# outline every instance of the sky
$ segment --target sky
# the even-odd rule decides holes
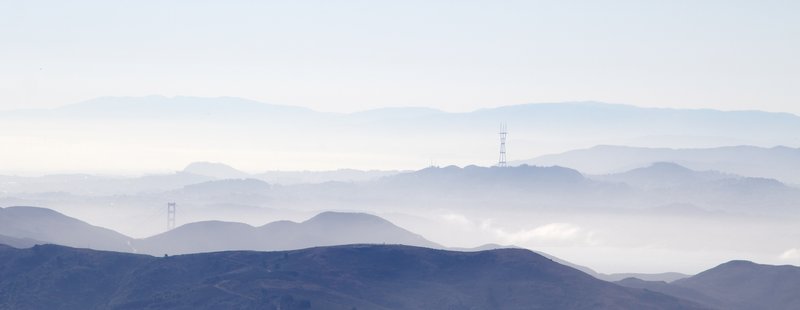
[[[350,112],[389,106],[426,106],[454,112],[522,103],[592,100],[652,107],[746,109],[800,113],[800,1],[412,1],[0,1],[0,110],[55,107],[103,96],[236,96],[272,103],[309,107],[319,111]]]

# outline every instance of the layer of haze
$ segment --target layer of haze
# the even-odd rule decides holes
[[[456,111],[520,103],[595,100],[661,107],[735,109],[753,109],[800,113],[796,100],[800,88],[800,21],[796,18],[800,2],[785,1],[334,1],[1,1],[0,12],[0,110],[59,106],[101,96],[183,95],[188,96],[236,96],[268,102],[308,107],[323,111],[349,112],[384,106],[424,106]]]
[[[286,185],[269,180],[254,193],[247,190],[253,181],[215,181],[175,172],[193,161],[223,162],[252,173],[271,170],[416,169],[429,165],[493,165],[497,159],[499,123],[510,123],[509,154],[512,161],[603,144],[650,147],[701,148],[737,145],[762,146],[795,164],[800,118],[791,114],[641,109],[598,102],[627,103],[645,107],[739,109],[800,113],[800,22],[798,1],[267,1],[0,1],[0,111],[46,107],[46,110],[0,112],[0,174],[72,172],[85,174],[26,178],[3,175],[0,206],[34,205],[53,209],[139,237],[163,231],[164,202],[179,201],[181,224],[202,220],[230,220],[259,225],[276,220],[303,220],[323,210],[371,211],[441,244],[470,247],[492,242],[535,248],[603,271],[696,272],[731,259],[750,259],[767,263],[798,263],[795,200],[800,196],[794,180],[780,182],[755,173],[698,183],[706,187],[646,188],[650,180],[660,180],[665,173],[626,185],[585,179],[577,170],[561,172],[578,180],[556,188],[550,196],[547,183],[509,183],[512,192],[473,190],[493,187],[491,183],[459,183],[443,177],[429,184],[460,186],[419,188],[413,174],[405,187],[373,180],[366,185],[343,182]],[[90,174],[155,172],[160,174],[138,178],[104,177]],[[460,114],[423,109],[391,109],[345,114],[390,106],[422,106]],[[263,103],[305,107],[326,113],[272,106]],[[771,170],[793,169],[776,159]],[[552,105],[509,106],[537,102],[560,102]],[[449,167],[440,171],[446,176],[459,168]],[[644,167],[654,162],[643,162],[627,169]]]

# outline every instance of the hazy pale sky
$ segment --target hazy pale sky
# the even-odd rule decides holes
[[[346,112],[386,106],[426,106],[455,111],[533,102],[592,100],[648,106],[732,109],[756,109],[800,113],[800,1],[682,1],[186,1],[0,1],[0,110],[59,106],[101,96],[185,95],[190,96],[235,96],[326,111]]]

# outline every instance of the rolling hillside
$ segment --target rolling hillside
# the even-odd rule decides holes
[[[48,245],[21,250],[0,245],[0,309],[57,309],[214,309],[229,308],[295,309],[563,309],[704,309],[692,303],[658,293],[622,287],[599,280],[526,250],[508,249],[477,252],[452,252],[405,246],[379,245],[354,245],[279,252],[224,252],[164,257],[156,257],[76,249]]]

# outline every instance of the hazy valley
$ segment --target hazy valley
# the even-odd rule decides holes
[[[565,309],[607,309],[630,308],[667,309],[793,309],[797,303],[796,288],[800,286],[800,267],[759,265],[744,261],[731,261],[693,276],[676,274],[635,274],[603,275],[548,255],[521,249],[487,245],[473,249],[450,249],[446,251],[440,246],[378,217],[355,213],[322,213],[305,222],[275,222],[258,227],[239,223],[211,222],[191,223],[149,238],[135,239],[42,208],[12,207],[0,210],[0,239],[13,247],[0,246],[0,300],[4,308],[174,308],[265,307],[269,309],[353,309],[406,309],[464,307],[518,309],[533,307]],[[110,252],[45,245],[52,243],[119,251]],[[122,254],[117,252],[142,252],[156,255]],[[772,283],[781,283],[782,290],[774,290]]]
[[[246,1],[43,1],[0,1],[0,310],[176,309],[461,310],[800,310],[800,134],[800,1],[485,1]]]
[[[641,137],[667,136],[681,149],[602,145],[513,161],[506,167],[491,165],[443,165],[435,161],[425,168],[388,170],[347,168],[298,170],[242,169],[222,162],[192,161],[173,171],[138,173],[2,173],[0,180],[0,234],[0,243],[15,247],[0,250],[5,267],[0,285],[0,305],[14,309],[40,295],[63,302],[65,308],[192,308],[245,307],[352,309],[491,308],[515,309],[524,305],[561,309],[749,309],[753,308],[792,309],[798,304],[791,292],[800,280],[793,264],[800,264],[800,233],[797,229],[800,182],[791,172],[800,160],[800,149],[768,145],[777,141],[791,145],[793,137],[769,135],[733,124],[737,121],[768,119],[771,127],[800,128],[800,117],[772,113],[645,109],[596,103],[525,105],[457,114],[425,109],[391,109],[349,114],[331,114],[229,98],[217,99],[147,97],[143,98],[105,98],[59,109],[22,111],[0,115],[15,133],[31,132],[25,126],[41,126],[37,137],[65,141],[101,127],[110,129],[99,133],[115,140],[182,141],[177,146],[196,159],[196,147],[219,137],[221,146],[257,155],[256,145],[291,143],[296,138],[334,152],[345,145],[327,144],[340,139],[368,144],[371,150],[351,149],[362,156],[387,158],[438,146],[410,143],[425,131],[434,133],[424,141],[440,140],[459,157],[438,153],[456,163],[490,161],[473,141],[501,119],[517,120],[509,145],[516,155],[535,144],[530,135],[552,138],[567,123],[582,142],[564,140],[567,145],[635,139],[618,131],[597,131],[608,124],[587,122],[580,115],[604,114],[623,128],[642,125],[625,121],[628,117],[684,121],[680,127],[662,125],[648,128]],[[755,145],[725,146],[727,139],[717,135],[720,128],[751,131]],[[56,294],[64,282],[77,283],[73,290],[92,293],[83,300]],[[285,131],[298,127],[297,136],[285,141],[260,141],[268,132]],[[176,202],[175,228],[168,225],[166,206]],[[193,141],[180,136],[202,134],[211,140]],[[546,122],[543,114],[564,119],[564,123]],[[127,160],[124,154],[109,154],[109,160]],[[77,159],[86,149],[64,153]],[[36,301],[32,308],[50,307],[45,301]],[[772,283],[781,283],[782,290],[770,290]],[[224,110],[218,109],[217,100],[227,102]],[[696,148],[697,137],[709,142]],[[413,145],[397,153],[396,145]],[[688,130],[698,136],[680,138]],[[164,164],[181,159],[164,157]],[[101,136],[90,140],[108,144]]]

